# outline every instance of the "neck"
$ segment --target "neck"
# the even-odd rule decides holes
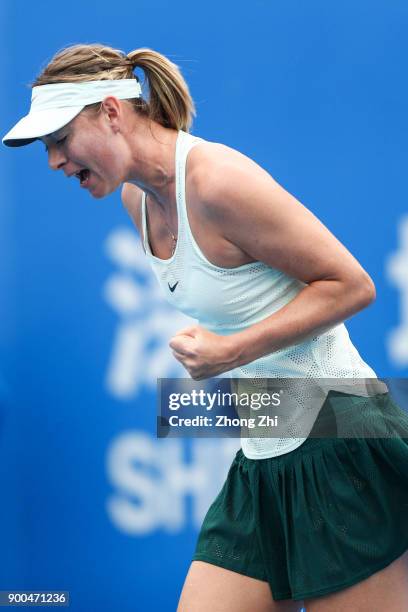
[[[127,175],[126,182],[134,183],[153,198],[162,208],[166,207],[174,192],[175,172],[175,153],[178,130],[166,128],[155,122],[147,120],[137,121],[135,127],[129,137],[129,144],[131,151],[131,159]]]

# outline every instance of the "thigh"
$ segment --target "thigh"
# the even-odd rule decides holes
[[[223,612],[300,612],[303,602],[290,600],[274,601],[271,592],[268,582],[249,577],[242,574],[201,561],[193,561],[188,572],[181,595],[177,612]]]
[[[356,584],[334,593],[316,598],[305,599],[306,612],[343,612],[348,609],[354,612],[401,612],[408,609],[408,551],[385,568]]]

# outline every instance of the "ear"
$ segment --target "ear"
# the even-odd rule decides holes
[[[112,96],[107,96],[103,101],[101,105],[101,111],[106,117],[111,126],[114,130],[116,134],[116,132],[120,131],[120,121],[122,117],[122,111],[120,101],[116,97]]]

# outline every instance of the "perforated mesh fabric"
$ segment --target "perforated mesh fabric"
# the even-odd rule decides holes
[[[144,248],[160,285],[168,301],[181,311],[197,320],[202,327],[221,335],[227,335],[239,331],[264,319],[277,311],[293,299],[305,287],[304,283],[258,261],[230,269],[217,266],[208,261],[196,242],[189,225],[185,196],[185,170],[188,151],[204,140],[179,130],[176,148],[176,180],[178,223],[178,242],[173,256],[166,260],[155,257],[151,251],[147,236],[145,206],[145,195],[142,199],[142,212]],[[276,377],[303,378],[376,378],[375,372],[365,363],[352,343],[346,328],[343,323],[322,334],[254,361],[231,371],[230,376],[237,378],[272,378]],[[313,409],[317,414],[326,397],[323,393],[316,403],[316,398],[299,397],[288,417],[287,426],[288,437],[281,438],[249,436],[241,439],[242,449],[246,457],[256,459],[280,455],[295,449],[305,441],[306,437],[296,437],[296,424],[305,410]],[[171,293],[169,286],[173,287],[176,282],[178,287]]]

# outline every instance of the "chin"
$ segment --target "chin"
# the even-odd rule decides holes
[[[108,195],[110,194],[108,193],[98,193],[90,192],[91,196],[95,199],[102,199]]]
[[[116,183],[116,180],[114,184],[108,182],[102,181],[97,181],[94,185],[94,187],[88,187],[89,192],[91,196],[95,199],[101,199],[110,195],[116,191],[122,185],[121,181]]]
[[[95,199],[102,199],[115,191],[115,189],[110,189],[106,187],[104,189],[99,185],[98,185],[93,189],[89,189],[89,192],[91,196]]]

